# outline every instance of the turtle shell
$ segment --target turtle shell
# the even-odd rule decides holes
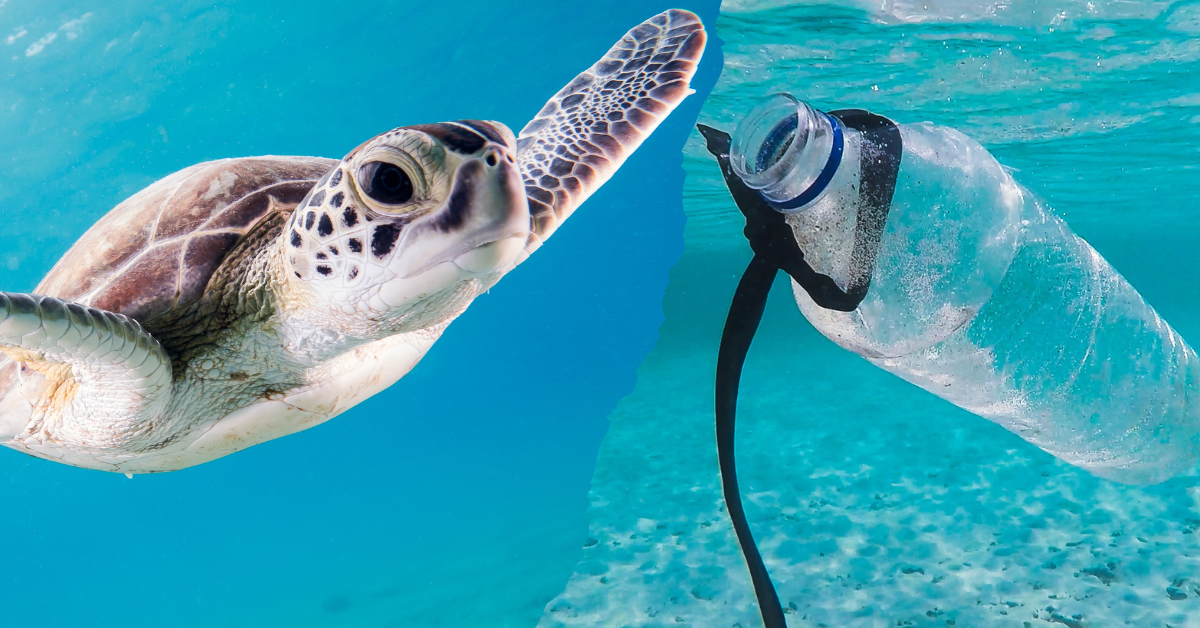
[[[310,189],[339,162],[326,158],[271,156],[210,161],[186,168],[153,184],[116,206],[87,231],[54,266],[34,291],[122,314],[142,322],[197,302],[226,255],[261,221],[274,212],[291,212],[304,198]]]

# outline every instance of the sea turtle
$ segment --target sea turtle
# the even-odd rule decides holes
[[[562,89],[516,137],[502,123],[472,120],[401,127],[365,141],[339,161],[312,157],[254,157],[206,162],[167,176],[118,205],[83,235],[30,294],[0,293],[0,443],[28,454],[81,467],[130,474],[178,470],[322,423],[391,385],[411,369],[470,302],[527,257],[610,176],[686,95],[706,40],[702,24],[693,13],[673,9],[653,17],[627,33],[601,60]]]

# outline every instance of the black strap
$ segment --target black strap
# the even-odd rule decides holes
[[[724,500],[750,574],[765,628],[786,628],[782,608],[768,572],[758,551],[744,513],[736,476],[734,449],[736,408],[741,374],[745,359],[764,312],[767,298],[778,269],[776,265],[757,255],[751,261],[739,283],[729,310],[719,349],[716,374],[716,434],[718,459]]]
[[[845,110],[831,113],[862,134],[860,200],[851,267],[858,270],[848,290],[842,290],[831,277],[814,271],[804,258],[792,230],[781,213],[770,206],[760,193],[746,186],[732,170],[729,159],[730,135],[704,125],[696,125],[706,139],[708,150],[717,158],[729,191],[746,219],[745,235],[755,255],[743,275],[734,296],[724,328],[717,362],[715,412],[718,461],[726,506],[752,580],[765,628],[787,628],[782,607],[746,520],[736,476],[734,448],[737,398],[743,364],[765,309],[768,295],[778,269],[787,272],[819,306],[840,311],[853,311],[867,294],[882,232],[895,188],[902,146],[898,128],[889,120],[861,110]]]

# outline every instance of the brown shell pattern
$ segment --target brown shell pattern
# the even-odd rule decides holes
[[[88,230],[55,265],[34,291],[127,315],[141,322],[197,301],[227,254],[256,223],[273,211],[289,211],[299,204],[314,184],[339,162],[326,158],[275,156],[218,160],[199,164],[175,173],[155,183],[119,204]]]

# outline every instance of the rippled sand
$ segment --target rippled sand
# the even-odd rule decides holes
[[[836,348],[801,326],[803,319],[778,298],[746,371],[739,435],[739,466],[748,515],[793,627],[933,626],[1006,627],[1058,622],[1067,626],[1189,626],[1200,620],[1200,488],[1189,478],[1150,488],[1129,488],[1101,480],[1058,462],[995,425],[944,404]],[[591,530],[584,558],[563,594],[549,605],[541,626],[760,626],[750,584],[722,505],[713,446],[710,377],[715,349],[645,363],[636,393],[620,405],[603,448],[591,494]]]

